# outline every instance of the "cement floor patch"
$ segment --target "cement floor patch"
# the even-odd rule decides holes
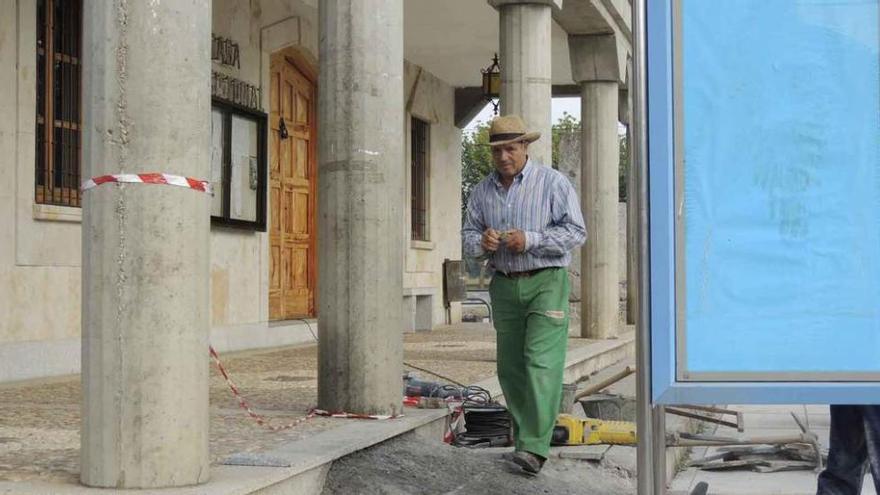
[[[504,460],[501,452],[477,453],[475,449],[456,448],[437,442],[416,442],[399,439],[362,451],[335,462],[331,468],[323,495],[376,494],[398,494],[425,495],[460,494],[521,495],[545,494],[562,495],[625,495],[635,493],[634,480],[614,470],[603,469],[594,463],[566,459],[550,458],[537,477],[524,476],[519,468]]]

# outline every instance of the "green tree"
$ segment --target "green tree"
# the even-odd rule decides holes
[[[558,168],[559,158],[559,145],[562,135],[570,133],[580,132],[580,121],[564,111],[563,115],[552,128],[552,159],[554,168]],[[628,142],[626,133],[622,133],[618,135],[619,147],[619,201],[625,201],[627,196],[627,175],[629,168],[629,159]]]
[[[489,146],[489,123],[479,123],[472,133],[463,135],[462,144],[462,178],[461,197],[462,219],[466,213],[467,202],[473,188],[481,181],[494,169],[491,156],[491,150]]]
[[[462,219],[466,211],[467,202],[473,188],[494,169],[492,162],[488,132],[490,123],[479,123],[472,133],[464,133],[462,141],[462,180],[461,197]],[[563,113],[562,117],[552,126],[552,166],[556,169],[559,159],[559,144],[562,134],[580,132],[580,121],[568,113]],[[629,159],[628,144],[625,133],[618,136],[619,142],[619,201],[626,201],[626,177],[629,167]]]
[[[559,145],[562,135],[572,133],[580,132],[581,125],[579,120],[564,111],[562,116],[552,127],[552,164],[553,168],[558,168],[560,158],[559,155]]]

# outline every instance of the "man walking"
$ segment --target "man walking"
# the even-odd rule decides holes
[[[490,126],[489,137],[495,171],[475,187],[470,196],[462,234],[466,256],[488,259],[495,272],[490,287],[494,323],[497,334],[497,371],[514,427],[515,451],[511,459],[528,474],[538,474],[547,457],[560,402],[569,320],[569,285],[567,268],[571,258],[570,251],[584,243],[587,234],[575,190],[567,178],[552,168],[534,162],[528,158],[528,144],[540,138],[540,133],[526,131],[524,122],[517,115],[497,117]]]
[[[880,406],[872,405],[831,405],[830,444],[827,466],[818,479],[817,495],[860,495],[866,467],[871,472],[876,492],[880,494]]]

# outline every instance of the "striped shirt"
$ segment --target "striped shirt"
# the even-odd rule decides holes
[[[570,251],[586,241],[586,231],[576,192],[568,179],[556,170],[528,160],[522,171],[515,177],[509,189],[505,189],[496,170],[475,187],[470,195],[462,234],[464,255],[477,258],[488,258],[491,267],[504,273],[518,272],[548,267],[566,267],[571,261]],[[503,243],[495,253],[485,253],[481,245],[482,234],[488,227],[500,232],[516,229],[523,230],[526,238],[524,253],[515,253],[507,249]]]

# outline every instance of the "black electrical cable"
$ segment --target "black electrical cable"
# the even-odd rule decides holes
[[[461,392],[454,394],[461,397],[467,403],[468,401],[479,404],[483,404],[491,402],[491,395],[484,389],[474,386],[467,386],[458,381],[428,369],[416,366],[405,361],[402,363],[408,367],[430,374],[460,387],[461,389],[456,388],[451,385],[445,385],[434,390],[431,396],[448,396],[449,392]],[[303,318],[295,318],[294,321],[303,321],[316,342],[320,341],[312,328],[309,321]],[[447,392],[447,394],[440,394],[441,390]]]
[[[462,395],[463,401],[463,406],[493,404],[491,394],[486,390],[478,386],[472,385],[464,388]]]
[[[308,328],[309,331],[313,337],[316,343],[319,341],[318,337],[313,330],[308,320],[307,320],[303,318],[295,318],[294,321],[301,321],[305,323]]]
[[[462,405],[462,413],[464,417],[464,432],[457,434],[452,445],[471,447],[484,447],[505,446],[509,445],[511,438],[511,419],[507,409],[493,400],[491,394],[483,388],[472,385],[461,389]]]
[[[467,386],[457,381],[433,371],[413,365],[405,361],[404,360],[403,364],[408,367],[421,371],[425,372],[449,382],[464,388],[467,388]],[[294,321],[301,321],[306,324],[306,326],[316,342],[319,342],[318,336],[316,334],[313,330],[308,320],[301,318],[295,318]]]
[[[429,393],[429,397],[438,397],[442,398],[449,397],[454,397],[458,398],[463,397],[463,388],[453,385],[442,385],[435,388]]]
[[[494,403],[483,404],[472,403],[462,406],[464,416],[465,432],[456,435],[453,444],[458,446],[475,447],[484,447],[505,446],[509,445],[511,437],[511,419],[509,413],[505,407]]]
[[[457,381],[446,376],[440,374],[431,370],[419,367],[405,361],[402,363],[407,367],[411,368],[428,373],[432,375],[442,379],[446,381],[464,388],[468,387],[467,386]]]

